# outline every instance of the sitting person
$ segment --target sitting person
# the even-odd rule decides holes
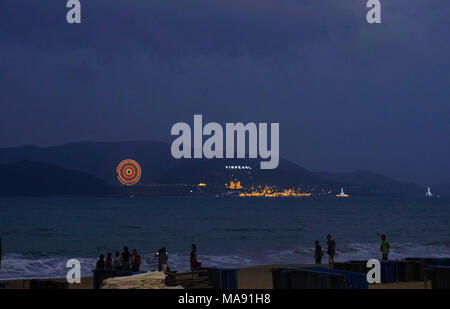
[[[201,268],[201,264],[197,259],[197,251],[195,243],[194,245],[193,243],[191,249],[190,260],[191,270],[193,271],[197,271],[203,269]]]

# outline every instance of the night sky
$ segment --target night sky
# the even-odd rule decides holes
[[[66,0],[0,0],[0,147],[28,145],[53,145],[81,141],[161,140],[171,142],[170,129],[175,122],[184,121],[192,123],[194,113],[202,114],[205,122],[280,122],[280,155],[314,171],[350,171],[366,168],[395,178],[423,184],[450,181],[450,0],[382,0],[382,25],[371,25],[366,22],[366,0],[221,0],[104,0],[82,0],[82,25],[66,24]]]

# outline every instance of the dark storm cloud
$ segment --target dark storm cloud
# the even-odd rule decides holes
[[[177,121],[191,121],[193,113],[202,113],[207,121],[279,121],[281,128],[281,151],[283,155],[309,168],[340,171],[366,168],[402,179],[423,182],[449,180],[450,164],[449,125],[450,44],[448,39],[450,4],[447,0],[383,1],[383,24],[369,26],[365,21],[366,8],[363,0],[316,1],[304,0],[174,1],[128,0],[82,0],[82,25],[68,25],[65,21],[65,0],[1,0],[0,6],[0,98],[3,120],[0,124],[0,146],[31,144],[52,144],[83,140],[169,139],[170,126]]]

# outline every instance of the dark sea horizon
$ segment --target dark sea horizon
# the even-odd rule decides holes
[[[102,198],[44,198],[0,198],[0,237],[3,241],[3,255],[0,279],[65,277],[67,270],[65,266],[68,259],[77,258],[82,262],[82,275],[89,276],[99,254],[123,250],[123,246],[137,249],[143,257],[142,270],[152,270],[156,268],[155,252],[164,245],[169,252],[169,266],[179,271],[189,270],[189,251],[192,243],[197,244],[200,261],[206,266],[233,267],[239,268],[256,265],[313,263],[314,240],[319,240],[324,248],[326,234],[332,234],[337,243],[337,261],[379,258],[379,239],[381,234],[386,233],[391,244],[391,260],[407,257],[450,257],[450,199],[366,197],[351,197],[346,199],[309,197],[305,198],[168,197]]]

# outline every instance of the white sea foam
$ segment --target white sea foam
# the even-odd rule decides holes
[[[205,254],[198,257],[205,267],[241,268],[251,266],[267,264],[294,264],[313,263],[313,248],[302,246],[277,250],[267,250],[261,253],[248,254],[212,255]],[[65,277],[68,269],[64,268],[69,257],[63,256],[47,256],[37,254],[33,256],[17,254],[8,254],[3,257],[0,279],[48,278]],[[390,257],[392,259],[399,259],[407,257],[450,257],[450,247],[439,245],[419,245],[411,243],[392,243]],[[363,260],[380,257],[379,244],[350,243],[337,248],[336,261]],[[175,271],[189,271],[189,252],[169,254],[169,264]],[[82,265],[82,276],[92,276],[91,270],[95,267],[96,258],[79,258]],[[154,270],[157,266],[157,261],[153,253],[149,254],[143,254],[142,270]],[[326,262],[326,253],[323,261]]]

